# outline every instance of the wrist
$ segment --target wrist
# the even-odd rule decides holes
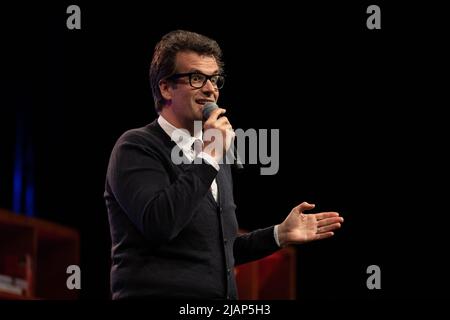
[[[203,152],[200,152],[197,157],[204,159],[208,163],[214,167],[218,172],[220,168],[219,166],[219,162],[217,160],[207,153]]]
[[[286,236],[286,232],[285,232],[283,223],[280,224],[276,226],[278,227],[277,229],[278,243],[281,248],[285,247],[288,245]]]

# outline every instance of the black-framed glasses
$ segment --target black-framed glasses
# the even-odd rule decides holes
[[[219,74],[207,75],[204,74],[200,72],[191,72],[189,73],[178,73],[171,76],[166,79],[170,80],[174,80],[178,79],[182,77],[189,77],[189,84],[194,88],[199,89],[203,87],[206,83],[209,79],[210,80],[214,88],[221,89],[224,85],[225,79],[224,75]]]

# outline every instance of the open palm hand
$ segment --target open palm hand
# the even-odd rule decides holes
[[[304,202],[294,208],[279,227],[278,231],[279,233],[280,244],[283,246],[291,244],[299,244],[311,241],[328,238],[334,235],[333,230],[340,228],[343,221],[343,218],[339,216],[339,213],[335,212],[324,212],[312,214],[305,214],[304,211],[313,209],[315,205]]]

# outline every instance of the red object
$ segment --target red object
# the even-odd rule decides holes
[[[0,256],[0,274],[6,275],[15,278],[26,279],[27,275],[27,256],[21,254],[17,255],[13,254],[6,255]]]
[[[296,252],[294,248],[289,247],[280,250],[269,256],[259,260],[239,266],[235,268],[237,285],[238,287],[239,299],[244,300],[292,300],[296,298]]]

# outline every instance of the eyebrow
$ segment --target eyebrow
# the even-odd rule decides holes
[[[207,74],[197,69],[189,69],[191,70],[186,73],[193,73],[191,72],[199,73],[207,75]],[[212,73],[212,75],[216,75],[220,74],[219,70],[218,69]]]

